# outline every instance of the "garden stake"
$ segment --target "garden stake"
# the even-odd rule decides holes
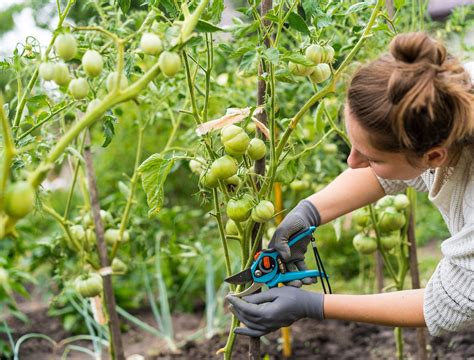
[[[89,190],[91,202],[91,206],[97,239],[97,245],[100,261],[100,266],[105,269],[110,265],[107,253],[107,249],[104,237],[104,227],[100,215],[100,208],[97,188],[90,147],[90,137],[88,133],[86,140],[86,145],[84,149],[84,158],[86,165]],[[120,330],[119,319],[116,310],[116,303],[113,291],[111,274],[102,276],[104,288],[103,292],[109,320],[108,324],[110,332],[111,344],[110,351],[112,359],[117,360],[125,360]]]
[[[410,203],[409,213],[410,211],[407,238],[409,245],[409,263],[412,286],[412,289],[420,289],[419,267],[418,269],[417,250],[415,230],[416,215],[415,211],[416,207],[416,193],[414,189],[409,189],[407,193]],[[417,342],[417,358],[420,360],[427,360],[426,341],[425,330],[422,328],[416,328]]]
[[[258,71],[257,94],[257,106],[265,105],[265,101],[268,94],[267,91],[267,84],[265,79],[261,76],[264,72],[264,60],[262,59],[259,63]],[[255,338],[251,337],[249,340],[249,359],[253,360],[261,358],[260,351],[260,338]],[[265,157],[255,162],[254,166],[255,172],[258,175],[265,176]],[[263,19],[267,13],[272,7],[272,0],[263,0],[261,4],[260,14]],[[261,239],[257,239],[258,225],[255,225],[252,232],[252,243],[255,241],[260,241],[257,245],[257,251],[261,250],[262,246]],[[266,126],[268,123],[267,110],[265,109],[257,114],[258,120]],[[270,41],[268,33],[263,39],[264,44],[266,48],[270,48]],[[268,20],[263,20],[262,26],[265,30],[271,26],[271,22]],[[256,182],[256,186],[258,190],[262,187],[257,177]],[[274,110],[272,107],[272,119],[274,114]],[[261,135],[260,129],[255,131]],[[272,98],[275,94],[271,94]]]

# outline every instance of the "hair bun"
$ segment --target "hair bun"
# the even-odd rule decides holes
[[[397,60],[405,63],[412,64],[420,62],[426,62],[438,66],[442,65],[446,58],[446,50],[444,46],[432,39],[425,32],[413,32],[411,33],[399,34],[390,42],[390,54]]]

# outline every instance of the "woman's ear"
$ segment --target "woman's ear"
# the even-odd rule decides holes
[[[444,147],[434,147],[426,152],[424,155],[424,159],[426,163],[429,168],[436,168],[441,166],[447,163],[448,159],[448,149]]]

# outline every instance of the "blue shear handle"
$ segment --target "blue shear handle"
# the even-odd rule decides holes
[[[310,226],[308,229],[300,233],[293,237],[289,240],[288,245],[290,247],[292,246],[300,240],[310,235],[315,231],[316,227],[314,226]]]
[[[325,276],[325,275],[321,273],[317,270],[307,270],[303,271],[297,271],[284,273],[284,274],[280,273],[273,279],[266,284],[270,287],[270,288],[278,285],[278,283],[282,282],[282,283],[291,281],[296,280],[300,280],[307,277],[316,277]]]

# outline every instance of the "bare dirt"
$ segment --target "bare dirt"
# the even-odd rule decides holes
[[[395,359],[395,346],[392,328],[339,321],[328,321],[321,322],[305,319],[294,324],[291,329],[293,354],[290,359]],[[173,319],[173,324],[178,340],[182,345],[176,353],[166,350],[166,342],[130,324],[123,337],[126,355],[137,354],[143,355],[147,360],[170,359],[223,359],[222,355],[216,355],[216,351],[225,345],[227,334],[216,335],[207,340],[193,341],[184,341],[184,339],[203,326],[201,314],[176,314]],[[466,332],[439,338],[428,337],[429,359],[474,359],[474,332]],[[63,330],[59,319],[47,317],[46,306],[31,306],[27,315],[31,321],[27,324],[11,318],[8,322],[14,331],[14,340],[25,334],[36,332],[46,334],[58,342],[71,335]],[[54,348],[48,341],[32,338],[21,346],[20,359],[33,359],[38,360],[59,359],[65,347]],[[280,333],[275,332],[262,339],[261,348],[261,355],[267,359],[282,359]],[[406,329],[404,333],[405,343],[405,355],[407,359],[416,359],[415,329]],[[232,359],[248,359],[248,340],[244,337],[238,337]],[[147,309],[143,309],[136,316],[153,326],[154,322],[151,312]],[[88,355],[73,351],[67,359],[90,359]],[[82,342],[83,347],[89,345]]]

